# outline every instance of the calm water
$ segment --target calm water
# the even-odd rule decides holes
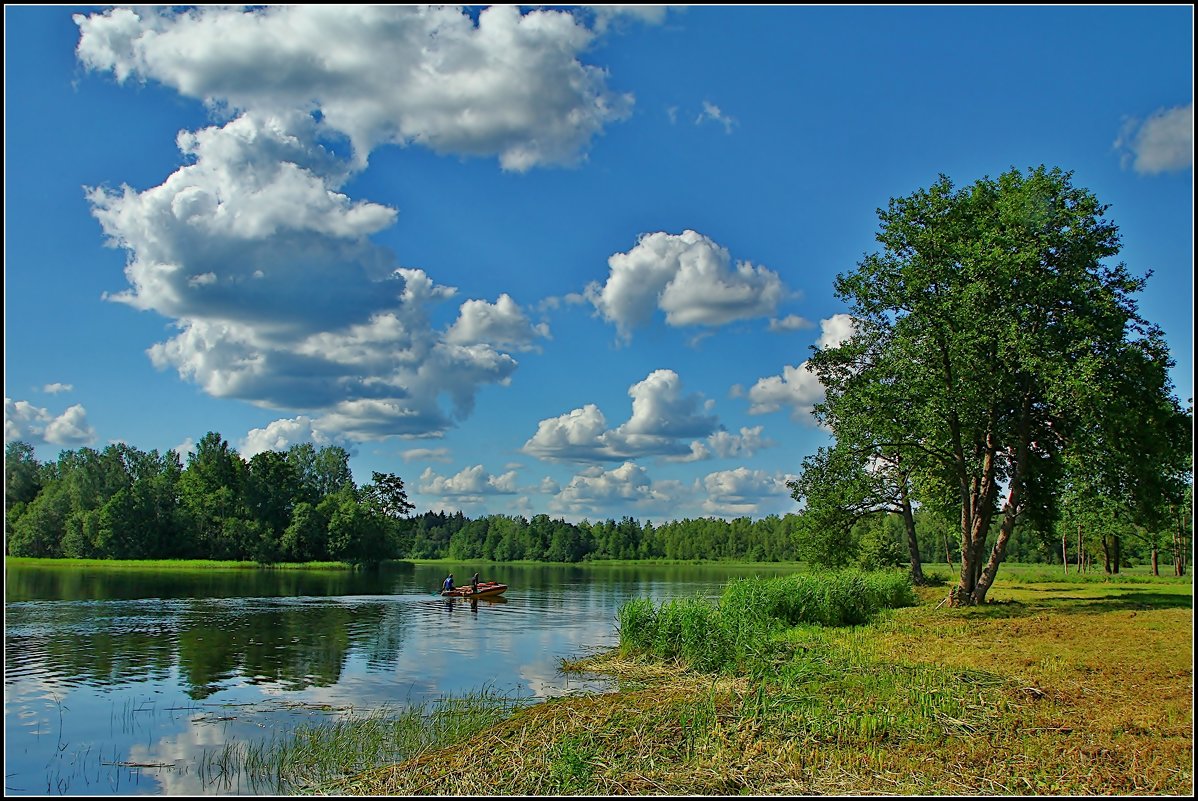
[[[602,682],[568,678],[559,672],[560,659],[584,655],[614,644],[617,607],[633,597],[666,598],[719,592],[728,577],[775,574],[774,570],[707,566],[499,566],[483,569],[481,578],[501,580],[511,587],[501,601],[444,600],[436,592],[446,567],[402,565],[374,573],[287,571],[146,571],[6,566],[5,643],[5,790],[8,795],[131,795],[250,794],[269,790],[216,782],[197,765],[231,741],[267,741],[293,727],[483,689],[532,698],[606,689]],[[461,581],[480,566],[450,566]]]

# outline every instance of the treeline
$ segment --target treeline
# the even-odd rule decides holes
[[[529,519],[520,516],[492,515],[471,520],[463,515],[430,512],[413,517],[411,543],[405,555],[409,558],[451,558],[457,560],[515,561],[520,560],[567,562],[606,559],[630,560],[645,559],[768,561],[797,561],[799,556],[794,535],[796,515],[770,516],[756,520],[745,517],[728,521],[715,518],[688,519],[655,525],[650,521],[642,522],[630,517],[593,522],[585,519],[576,525],[541,513]]]
[[[18,441],[5,445],[6,554],[15,556],[129,559],[193,559],[248,560],[260,562],[331,560],[360,564],[392,557],[398,544],[400,519],[410,511],[399,477],[375,473],[375,483],[359,487],[353,481],[346,450],[335,446],[317,448],[307,443],[255,455],[247,462],[216,433],[205,434],[184,466],[177,452],[142,451],[126,444],[113,444],[100,451],[89,448],[62,452],[55,463],[38,463],[29,444]]]
[[[371,483],[357,487],[350,472],[348,452],[337,446],[294,445],[285,451],[262,451],[246,461],[218,433],[208,432],[184,464],[176,452],[142,451],[124,443],[62,452],[56,462],[39,464],[29,443],[10,442],[5,449],[6,554],[14,556],[119,559],[204,559],[256,561],[260,563],[326,561],[368,564],[388,559],[445,558],[497,561],[527,560],[569,562],[599,559],[649,559],[781,561],[798,560],[793,530],[794,516],[731,520],[704,518],[655,525],[629,518],[574,524],[542,514],[530,518],[494,514],[472,520],[460,513],[431,512],[414,516],[400,477],[376,472]]]
[[[388,559],[525,560],[561,562],[652,559],[823,562],[802,535],[803,514],[732,519],[703,518],[657,523],[632,519],[571,522],[541,514],[532,517],[493,515],[472,519],[461,513],[429,512],[413,515],[400,477],[376,472],[371,483],[357,487],[350,472],[348,452],[337,446],[294,445],[285,451],[265,451],[246,461],[216,433],[205,434],[184,465],[177,452],[146,452],[125,444],[61,452],[56,462],[38,463],[29,443],[10,442],[5,449],[6,554],[14,556],[119,559],[207,559],[255,561],[261,563],[327,561],[368,564]],[[869,569],[907,564],[903,524],[896,514],[876,513],[858,521],[849,532],[834,533],[845,563]],[[951,530],[932,515],[916,511],[923,561],[957,566],[960,556]],[[1009,557],[1018,562],[1061,562],[1061,551],[1038,536],[1014,536],[1008,546]],[[1145,556],[1130,542],[1118,560],[1141,560]]]

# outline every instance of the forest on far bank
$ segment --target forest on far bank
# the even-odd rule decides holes
[[[375,472],[371,483],[359,486],[354,482],[345,448],[296,444],[285,451],[262,451],[247,461],[216,432],[207,433],[184,464],[177,452],[142,451],[126,444],[62,451],[55,462],[38,463],[29,443],[9,442],[5,452],[5,551],[8,556],[53,558],[246,560],[265,564],[332,560],[361,565],[392,559],[435,559],[568,562],[651,559],[758,561],[812,561],[875,568],[908,564],[906,536],[900,516],[882,511],[861,519],[838,535],[844,546],[834,553],[804,553],[804,513],[727,520],[713,517],[656,522],[631,518],[572,522],[542,514],[529,517],[494,514],[471,519],[461,512],[413,512],[400,477]],[[1122,566],[1147,563],[1154,543],[1148,533],[1112,524],[1075,542],[1072,534],[1064,552],[1072,562],[1098,560],[1112,573]],[[919,548],[924,562],[958,568],[960,555],[954,522],[918,509]],[[1061,564],[1061,538],[1022,528],[1007,546],[1011,561]],[[1111,559],[1111,538],[1120,545]]]

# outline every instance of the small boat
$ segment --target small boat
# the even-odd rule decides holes
[[[452,590],[442,590],[441,595],[445,597],[477,598],[492,597],[501,595],[508,589],[508,585],[493,581],[479,582],[477,594],[473,589],[471,585],[466,585],[457,587]]]

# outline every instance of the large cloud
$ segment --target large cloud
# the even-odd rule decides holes
[[[88,68],[111,71],[118,80],[155,80],[230,114],[228,123],[178,135],[178,145],[188,163],[150,190],[90,188],[87,197],[111,244],[126,249],[128,289],[107,297],[172,319],[179,334],[147,351],[156,367],[173,370],[214,396],[239,398],[264,407],[301,412],[330,437],[437,436],[472,409],[479,385],[507,382],[517,366],[509,351],[533,350],[549,333],[546,325],[533,325],[511,297],[467,300],[450,328],[437,331],[430,323],[430,307],[455,295],[418,269],[406,268],[369,238],[396,222],[395,209],[350,197],[340,191],[378,144],[419,142],[440,152],[497,156],[510,169],[576,161],[602,126],[626,113],[630,101],[608,92],[603,73],[576,60],[593,35],[570,14],[499,7],[480,12],[477,25],[467,13],[449,7],[284,7],[114,10],[75,18],[81,32],[77,55]],[[356,159],[349,163],[323,144],[342,135],[351,139]]]
[[[1142,123],[1136,119],[1128,120],[1114,146],[1123,151],[1123,166],[1131,164],[1136,172],[1150,174],[1179,171],[1193,167],[1193,102],[1184,106],[1158,110]]]
[[[610,273],[604,285],[594,282],[585,289],[585,297],[605,319],[615,324],[622,340],[629,341],[633,328],[647,323],[657,308],[665,313],[667,324],[675,326],[718,326],[734,321],[772,315],[786,294],[785,286],[775,272],[741,261],[733,267],[728,250],[691,229],[677,235],[661,232],[643,235],[629,252],[613,254],[609,259]]]
[[[398,267],[392,254],[370,242],[367,236],[392,222],[394,211],[368,202],[353,203],[335,190],[345,175],[327,153],[311,143],[311,120],[301,115],[265,118],[248,113],[223,126],[180,136],[180,147],[195,160],[149,191],[92,189],[89,193],[94,211],[110,240],[131,253],[126,269],[130,288],[109,298],[173,318],[180,334],[149,349],[150,359],[161,369],[173,368],[213,396],[238,398],[269,408],[310,411],[323,429],[361,440],[378,436],[438,434],[471,410],[478,385],[508,381],[517,363],[504,349],[528,349],[549,331],[532,325],[512,298],[503,294],[495,304],[473,299],[462,306],[458,322],[447,331],[434,330],[429,321],[429,308],[454,296],[455,289],[438,285],[421,270]],[[453,417],[441,407],[441,397],[450,401]]]
[[[628,389],[633,404],[629,420],[610,430],[603,412],[592,403],[557,417],[540,421],[536,432],[523,446],[523,452],[545,460],[584,462],[622,461],[639,457],[660,456],[672,461],[692,461],[719,456],[748,455],[772,443],[761,437],[761,429],[742,429],[740,435],[731,434],[722,428],[712,410],[713,402],[697,394],[684,394],[679,376],[673,370],[655,370]]]
[[[604,70],[578,61],[595,35],[568,12],[542,10],[522,14],[517,6],[496,6],[481,11],[476,24],[466,12],[449,6],[297,6],[116,9],[74,18],[82,33],[76,54],[90,69],[111,71],[118,80],[153,80],[216,106],[270,113],[319,110],[323,127],[349,137],[360,165],[378,145],[419,143],[440,153],[497,157],[505,169],[524,170],[537,165],[574,163],[605,125],[628,116],[633,100],[608,89]]]

